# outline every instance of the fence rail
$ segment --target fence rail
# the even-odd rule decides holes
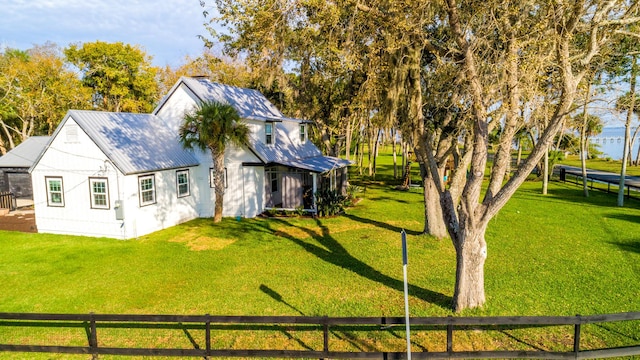
[[[91,354],[95,360],[100,355],[208,357],[247,357],[401,359],[408,355],[402,351],[331,351],[330,332],[343,327],[353,329],[364,326],[369,331],[383,331],[393,326],[406,324],[404,317],[314,317],[292,316],[223,316],[201,315],[128,315],[94,314],[0,313],[0,351],[11,352],[30,352],[80,354]],[[446,350],[433,352],[412,352],[412,357],[418,359],[441,358],[531,358],[566,359],[585,359],[640,355],[640,346],[637,331],[626,336],[635,340],[636,344],[628,347],[581,350],[582,327],[588,324],[609,323],[640,320],[640,312],[585,316],[565,316],[471,317],[416,317],[410,319],[412,332],[440,330],[446,331]],[[521,350],[454,351],[454,332],[464,330],[494,330],[498,328],[554,327],[555,326],[570,326],[574,345],[569,351]],[[277,330],[276,326],[285,326],[288,331],[295,327],[322,334],[322,349],[307,348],[303,350],[275,349],[220,349],[212,347],[213,331],[229,329],[237,331]],[[181,329],[189,339],[190,347],[153,348],[100,346],[100,334],[108,329]],[[56,329],[73,328],[82,329],[86,337],[83,345],[75,346],[42,344],[6,343],[1,335],[7,328],[37,328]],[[199,344],[190,333],[194,330],[204,331],[204,340]]]
[[[599,190],[608,193],[618,193],[619,182],[618,178],[614,181],[610,179],[595,177],[588,174],[586,176],[588,185],[591,190]],[[559,168],[558,174],[560,181],[573,183],[582,186],[583,184],[583,177],[581,172],[571,171],[566,170],[563,168]],[[630,199],[633,198],[640,198],[640,186],[631,184],[627,181],[624,186],[626,191],[626,197]],[[614,190],[611,190],[613,184]],[[600,183],[602,186],[598,186]]]
[[[14,194],[10,192],[0,192],[0,209],[8,209],[12,211],[16,210],[17,206],[16,198]]]

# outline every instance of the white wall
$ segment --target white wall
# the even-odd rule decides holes
[[[160,109],[156,109],[156,115],[162,118],[166,122],[168,126],[172,128],[177,132],[184,117],[184,115],[193,110],[198,102],[197,98],[183,83],[175,89],[175,90]]]
[[[70,127],[78,125],[69,117],[62,129],[58,133],[32,172],[36,223],[39,232],[78,235],[107,237],[125,239],[141,236],[198,217],[197,199],[202,191],[195,181],[196,177],[195,168],[189,169],[190,174],[191,196],[177,198],[176,170],[168,170],[151,173],[155,175],[156,191],[156,204],[140,207],[138,191],[138,175],[123,175],[109,162],[107,158],[86,134],[78,127],[77,140],[69,142],[66,137],[66,130]],[[108,178],[109,209],[93,209],[91,205],[89,181],[90,177]],[[45,180],[48,176],[61,177],[63,182],[64,207],[50,206],[47,202],[47,189]],[[124,200],[124,221],[116,220],[115,200]]]
[[[240,148],[232,145],[226,150],[225,165],[227,169],[227,185],[223,207],[223,217],[255,217],[264,211],[264,169],[260,167],[241,165],[245,163],[256,163],[261,161],[253,153],[244,148]],[[214,165],[209,151],[203,152],[196,149],[195,153],[201,165],[194,172],[194,179],[199,189],[198,206],[199,217],[210,217],[214,216],[215,192],[210,186],[210,170]],[[171,96],[155,114],[160,117],[170,126],[177,130],[185,113],[194,109],[197,103],[197,99],[189,89],[182,84],[175,89]],[[264,142],[264,122],[246,121],[252,133],[257,134]]]
[[[244,166],[243,163],[256,163],[260,161],[256,156],[245,148],[242,148],[232,145],[227,148],[225,159],[225,166],[227,169],[227,186],[224,197],[223,216],[242,217],[254,217],[264,211],[264,168],[260,166]]]

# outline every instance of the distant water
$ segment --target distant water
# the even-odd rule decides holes
[[[624,139],[625,127],[605,127],[600,135],[590,137],[590,143],[591,143],[597,146],[599,151],[603,152],[602,157],[609,157],[616,160],[622,159],[624,144]],[[631,150],[632,157],[635,161],[637,155],[640,139],[640,134],[634,142],[632,152]],[[631,130],[631,136],[633,136],[634,127]]]

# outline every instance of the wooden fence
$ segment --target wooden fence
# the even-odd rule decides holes
[[[17,206],[16,199],[13,193],[7,192],[0,192],[0,209],[8,209],[11,211],[15,211]]]
[[[0,313],[0,352],[31,352],[77,354],[91,354],[94,359],[101,355],[201,357],[247,357],[401,359],[406,358],[407,353],[399,349],[392,351],[351,351],[333,350],[331,341],[337,341],[334,331],[344,327],[354,330],[363,327],[369,331],[383,332],[394,326],[404,324],[404,317],[314,317],[292,316],[221,316],[199,315],[131,315],[73,314]],[[443,351],[430,351],[412,352],[412,357],[417,359],[438,358],[537,358],[560,359],[585,359],[640,355],[640,339],[638,335],[640,312],[585,316],[520,317],[415,317],[410,319],[413,337],[423,331],[441,331],[447,334],[441,338],[447,342],[442,347]],[[569,334],[564,338],[572,338],[573,345],[566,351],[547,351],[535,346],[531,350],[511,349],[464,351],[455,350],[454,333],[461,331],[494,331],[498,329],[522,329],[554,327],[567,327]],[[211,345],[219,331],[290,331],[297,328],[322,334],[322,341],[316,350],[307,346],[300,350],[280,349],[222,349]],[[101,334],[115,328],[148,331],[152,329],[177,329],[183,332],[190,346],[176,347],[174,343],[168,344],[166,348],[154,347],[118,347],[101,345]],[[616,322],[633,322],[631,334],[622,334],[618,331],[612,331],[634,341],[626,347],[595,349],[581,349],[583,327],[588,324],[610,324]],[[72,328],[81,330],[85,344],[76,345],[24,344],[24,339],[30,337],[20,333],[20,343],[6,343],[9,336],[5,335],[16,329],[44,328],[53,331]],[[200,344],[191,333],[194,329],[203,332]]]
[[[619,180],[612,181],[611,179],[598,178],[587,175],[587,181],[588,187],[592,190],[599,190],[608,193],[618,193],[619,184]],[[583,186],[583,177],[581,173],[577,173],[573,171],[564,171],[561,167],[558,173],[560,181],[573,183],[580,186]],[[628,198],[636,198],[640,197],[640,187],[629,183],[630,182],[625,182],[626,196]],[[611,190],[613,184],[614,190]],[[602,186],[598,186],[599,183]]]

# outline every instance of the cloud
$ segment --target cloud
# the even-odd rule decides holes
[[[6,46],[24,49],[50,41],[62,46],[80,42],[90,42],[98,40],[112,42],[119,41],[140,46],[153,56],[157,65],[178,65],[185,55],[197,56],[202,50],[202,43],[196,36],[204,33],[202,11],[198,0],[165,0],[161,1],[141,0],[96,0],[92,1],[64,0],[25,1],[9,0],[3,6],[3,20],[0,24],[0,43]]]

